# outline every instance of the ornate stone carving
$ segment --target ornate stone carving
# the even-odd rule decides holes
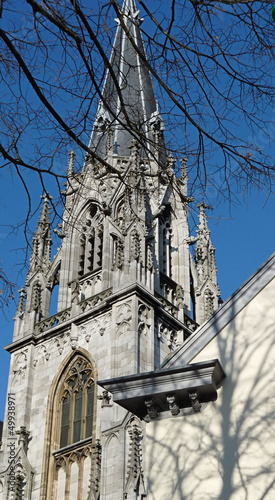
[[[116,325],[117,325],[116,336],[119,337],[120,335],[130,331],[131,329],[131,323],[132,315],[131,302],[129,302],[119,306],[117,310],[117,314]]]
[[[125,198],[124,196],[122,197],[117,205],[115,216],[115,220],[114,221],[117,227],[121,229],[123,232],[125,229]]]
[[[72,326],[70,336],[70,345],[73,350],[77,349],[79,344],[78,343],[78,331],[76,327],[72,323]]]
[[[77,279],[71,282],[71,303],[74,304],[78,304],[79,302],[79,296],[80,288],[80,284],[78,279]]]
[[[145,417],[145,420],[152,420],[156,418],[157,418],[158,414],[157,410],[152,399],[150,400],[145,400],[145,403],[144,401],[147,411],[147,417]]]
[[[78,329],[78,337],[80,338],[84,338],[87,343],[89,342],[91,338],[98,335],[103,336],[105,331],[106,327],[111,319],[111,315],[107,314],[100,317],[98,317],[92,320],[87,324],[79,326]]]
[[[36,333],[41,333],[68,320],[70,317],[70,313],[71,309],[66,309],[50,317],[43,320],[36,324],[35,329]]]
[[[34,357],[33,366],[36,367],[37,363],[38,365],[39,360],[43,359],[48,360],[49,358],[49,354],[46,345],[42,344],[41,344],[36,347],[35,357],[34,355]]]
[[[101,318],[102,329],[103,327],[104,329],[104,331],[107,329],[105,328],[111,324],[112,317],[111,313],[108,313],[104,315]]]
[[[180,410],[178,404],[177,405],[175,396],[167,396],[167,400],[169,407],[169,409],[172,415],[175,416],[179,414]]]
[[[143,303],[139,302],[138,309],[138,333],[140,336],[143,332],[145,335],[149,332],[151,327],[150,308]]]
[[[130,256],[130,260],[140,260],[141,256],[141,245],[140,236],[136,229],[131,232],[131,241]]]
[[[65,346],[67,343],[67,337],[69,337],[65,334],[63,334],[63,335],[53,339],[49,342],[49,347],[48,349],[49,355],[53,352],[55,353],[56,351],[61,355]]]
[[[184,307],[184,291],[182,286],[177,284],[175,292],[175,297],[176,307],[180,308],[178,309],[183,309]]]
[[[175,348],[177,344],[178,332],[175,330],[171,329],[170,331],[170,335],[168,343],[169,347],[174,348]]]
[[[72,177],[74,175],[75,165],[75,154],[74,150],[71,150],[68,155],[68,159],[67,174],[68,177]]]
[[[90,482],[89,487],[88,500],[99,500],[100,496],[100,490],[101,468],[101,458],[102,452],[100,440],[96,440],[95,444],[93,447],[92,462],[91,469]]]
[[[55,466],[57,471],[59,468],[63,468],[65,470],[66,465],[67,463],[67,459],[66,457],[62,455],[63,456],[59,456],[55,458]]]
[[[191,333],[195,331],[198,326],[193,319],[188,317],[189,316],[185,316],[185,323],[186,325],[190,331],[187,335],[185,331],[185,340],[189,337]]]
[[[162,295],[156,293],[157,298],[158,298],[167,312],[168,312],[175,317],[179,316],[178,315],[178,308],[174,305]],[[164,286],[161,286],[162,289],[164,289]],[[167,287],[166,290],[167,292]]]
[[[13,378],[13,383],[15,384],[24,380],[26,372],[27,365],[27,361],[28,349],[25,349],[16,354],[15,355],[14,359]]]
[[[214,295],[212,291],[208,288],[205,291],[204,295],[205,299],[205,317],[207,317],[211,315],[213,313],[214,309]]]
[[[128,323],[131,321],[132,315],[131,302],[126,302],[118,307],[117,310],[117,315],[116,324],[119,325],[124,322]]]
[[[143,435],[142,428],[139,421],[136,419],[132,419],[129,423],[127,427],[127,431],[130,439],[128,453],[128,463],[126,481],[124,492],[124,499],[132,498],[133,493],[135,494],[135,498],[143,498],[146,493],[145,489],[143,468],[142,465],[143,460],[142,457],[142,447]]]
[[[91,333],[90,329],[88,333],[87,328],[86,326],[80,326],[78,330],[79,330],[79,335],[80,337],[84,337],[87,343],[88,341],[89,343],[89,341],[91,337]]]
[[[18,306],[16,314],[16,317],[22,318],[24,314],[25,310],[26,292],[25,288],[23,287],[19,290],[20,296]]]
[[[197,392],[189,392],[189,399],[190,397],[192,407],[194,412],[196,413],[201,411],[201,404],[199,403],[198,396]]]
[[[126,322],[123,322],[117,327],[116,336],[118,338],[122,335],[126,334],[127,333],[131,332],[131,324],[125,321]]]
[[[51,355],[56,353],[57,352],[61,355],[64,349],[68,344],[68,340],[69,336],[68,333],[66,333],[52,339],[46,343],[44,344],[40,344],[36,346],[34,358],[33,362],[33,366],[36,367],[38,363],[42,360],[48,361]]]
[[[110,201],[114,190],[117,184],[118,180],[115,176],[108,176],[107,180],[106,178],[102,180],[101,181],[99,185],[99,192],[102,198],[108,205]]]
[[[10,457],[8,467],[0,473],[0,484],[3,484],[5,491],[10,493],[5,498],[20,500],[24,498],[24,500],[30,500],[31,498],[33,475],[34,477],[34,471],[27,457],[27,448],[30,434],[23,425],[18,432],[15,433],[19,435],[17,450],[14,441],[10,441]],[[12,484],[9,482],[12,478]]]
[[[111,287],[103,292],[96,295],[88,299],[81,301],[79,305],[80,307],[81,312],[85,312],[88,310],[92,309],[97,306],[102,304],[106,298],[107,298],[111,295],[112,291]]]
[[[151,270],[152,272],[154,264],[153,257],[153,244],[152,240],[149,240],[147,244],[146,251],[146,265],[147,269]]]
[[[68,392],[71,393],[72,391],[72,386],[74,392],[77,392],[79,388],[88,387],[93,383],[93,376],[92,369],[87,360],[82,357],[77,357],[75,361],[71,367],[66,379],[64,383],[64,388],[62,397],[65,397]]]
[[[26,428],[25,426],[21,426],[20,429],[15,433],[19,436],[18,438],[18,442],[19,446],[23,449],[26,454],[27,452],[28,444],[29,440],[30,432],[26,430]]]
[[[101,406],[102,408],[107,406],[108,407],[112,405],[110,404],[111,398],[111,394],[107,391],[104,390],[101,395],[100,394],[97,398],[102,401]]]
[[[114,248],[113,257],[113,269],[120,269],[123,267],[124,263],[124,245],[121,239],[119,238],[114,238],[113,241]]]
[[[80,292],[81,300],[87,299],[94,296],[94,295],[99,289],[99,284],[101,283],[102,279],[102,271],[100,270],[93,274],[94,275],[87,277],[89,278],[82,278],[80,281]]]
[[[158,321],[156,323],[157,336],[159,340],[164,341],[165,338],[167,334],[167,328],[162,322]]]
[[[81,276],[85,275],[94,271],[102,266],[102,255],[103,233],[103,227],[102,223],[103,219],[103,212],[97,203],[91,203],[83,214],[77,226],[80,235],[79,240],[80,244],[78,248],[78,275]]]
[[[164,323],[158,320],[156,323],[157,335],[159,340],[163,342],[166,342],[170,349],[174,349],[177,345],[178,332],[175,330],[170,328]]]

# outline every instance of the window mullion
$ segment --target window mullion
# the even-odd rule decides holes
[[[68,444],[72,444],[73,442],[73,432],[74,424],[73,426],[74,421],[75,405],[75,391],[72,391],[71,398],[70,414],[69,429]]]
[[[87,388],[86,386],[83,392],[82,406],[82,410],[81,429],[81,439],[85,439],[86,435],[86,424],[87,406]]]
[[[69,371],[64,382],[63,396],[60,402],[61,408],[60,448],[72,445],[93,435],[93,428],[95,400],[95,390],[94,381],[92,377],[92,370],[87,363],[77,359],[75,363]]]

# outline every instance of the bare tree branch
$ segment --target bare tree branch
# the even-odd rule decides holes
[[[41,191],[51,191],[53,183],[57,194],[53,206],[56,217],[62,204],[62,182],[66,176],[67,151],[75,148],[80,167],[86,154],[95,163],[100,161],[111,174],[118,175],[117,169],[88,145],[99,99],[103,102],[113,122],[119,123],[149,153],[148,138],[132,119],[124,102],[120,79],[109,60],[116,27],[114,20],[116,16],[128,39],[152,76],[166,129],[165,137],[168,153],[172,153],[176,160],[176,169],[181,156],[189,157],[190,195],[207,199],[207,186],[211,185],[219,195],[231,200],[240,191],[245,193],[253,184],[271,194],[274,190],[274,159],[271,154],[271,142],[275,136],[275,93],[273,73],[273,63],[275,54],[274,33],[270,1],[222,0],[215,2],[208,0],[199,0],[136,2],[145,19],[141,27],[148,57],[141,52],[127,27],[126,18],[118,1],[59,0],[21,0],[19,9],[16,0],[0,1],[0,70],[2,98],[1,102],[0,175],[9,169],[19,178],[26,192],[26,229],[36,208],[30,192],[29,175],[36,175],[39,179]],[[105,100],[102,88],[107,71],[119,98],[120,113],[114,111]]]

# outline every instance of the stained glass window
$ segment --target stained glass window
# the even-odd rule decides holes
[[[92,376],[92,369],[85,359],[78,357],[68,371],[64,384],[64,388],[61,401],[62,407],[60,442],[60,448],[74,443],[91,436],[93,432],[94,408],[94,399],[95,395],[94,384],[94,380]]]

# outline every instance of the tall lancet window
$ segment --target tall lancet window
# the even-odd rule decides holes
[[[92,436],[93,428],[94,404],[95,391],[94,388],[94,379],[91,367],[85,359],[81,358],[77,358],[71,367],[64,382],[64,386],[61,397],[62,412],[61,417],[60,444],[61,448]]]
[[[81,233],[79,239],[79,260],[78,275],[81,276],[94,271],[102,267],[103,241],[103,216],[98,206],[93,203],[85,214],[84,220],[81,226]]]
[[[55,500],[70,500],[75,499],[82,500],[86,499],[91,483],[96,484],[99,493],[99,487],[101,463],[101,445],[99,440],[95,439],[96,408],[97,394],[95,382],[96,378],[96,368],[88,353],[78,351],[74,352],[73,356],[68,361],[54,381],[50,390],[46,418],[47,422],[45,438],[43,468],[41,486],[41,498]],[[99,496],[93,496],[93,491],[90,497],[99,500]]]

